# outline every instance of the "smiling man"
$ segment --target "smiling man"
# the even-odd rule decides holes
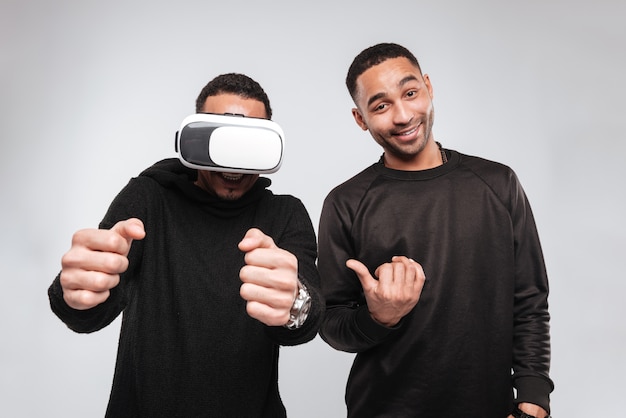
[[[504,165],[443,148],[433,136],[433,86],[412,53],[398,44],[379,44],[363,50],[352,62],[345,82],[356,106],[351,112],[360,129],[367,130],[384,151],[380,160],[330,192],[323,205],[319,229],[319,268],[327,312],[319,334],[335,349],[357,353],[347,384],[346,400],[349,417],[529,417],[546,418],[553,384],[549,376],[550,348],[547,276],[535,223],[527,198],[514,172]]]
[[[310,218],[301,201],[291,195],[275,195],[269,190],[270,180],[255,174],[224,173],[187,168],[176,158],[158,162],[130,181],[112,203],[98,229],[81,230],[74,234],[71,248],[62,258],[62,270],[48,290],[52,310],[74,331],[84,333],[94,332],[108,325],[123,311],[123,316],[115,373],[106,417],[286,417],[286,412],[278,391],[278,358],[280,346],[302,344],[316,337],[323,311],[316,265],[316,239]],[[223,74],[210,81],[197,98],[196,111],[270,119],[272,114],[268,97],[257,82],[242,74]],[[97,411],[85,411],[86,416],[98,415]]]

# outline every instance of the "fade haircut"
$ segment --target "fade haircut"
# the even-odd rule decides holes
[[[367,70],[372,67],[381,63],[389,59],[403,57],[407,59],[416,66],[421,74],[421,69],[418,60],[409,50],[402,46],[394,43],[379,43],[379,44],[369,47],[364,50],[355,57],[348,71],[346,79],[346,85],[353,100],[356,102],[357,86],[357,78]]]
[[[271,119],[272,115],[272,111],[268,96],[260,85],[254,80],[246,75],[235,73],[229,73],[217,76],[206,85],[200,93],[196,101],[196,112],[200,114],[208,97],[215,96],[222,94],[232,94],[237,95],[243,98],[257,100],[264,103],[267,119]]]

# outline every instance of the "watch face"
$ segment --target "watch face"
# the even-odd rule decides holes
[[[311,304],[311,298],[306,288],[301,284],[299,284],[299,289],[298,293],[291,310],[290,315],[290,319],[286,327],[290,329],[295,329],[300,328],[307,318],[310,310]]]
[[[298,317],[301,326],[304,323],[308,316],[310,309],[311,305],[311,301],[309,296],[305,301],[300,311],[299,318]]]

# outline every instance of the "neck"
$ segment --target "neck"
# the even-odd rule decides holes
[[[399,158],[391,153],[385,152],[383,159],[385,166],[392,169],[406,171],[417,171],[431,169],[442,165],[447,162],[447,157],[440,144],[431,138],[424,147],[424,148],[414,155],[407,159]]]

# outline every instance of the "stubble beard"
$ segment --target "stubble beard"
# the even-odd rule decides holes
[[[238,194],[236,194],[233,190],[229,190],[225,193],[221,193],[217,196],[223,200],[228,201],[233,201],[237,200],[242,196]]]

